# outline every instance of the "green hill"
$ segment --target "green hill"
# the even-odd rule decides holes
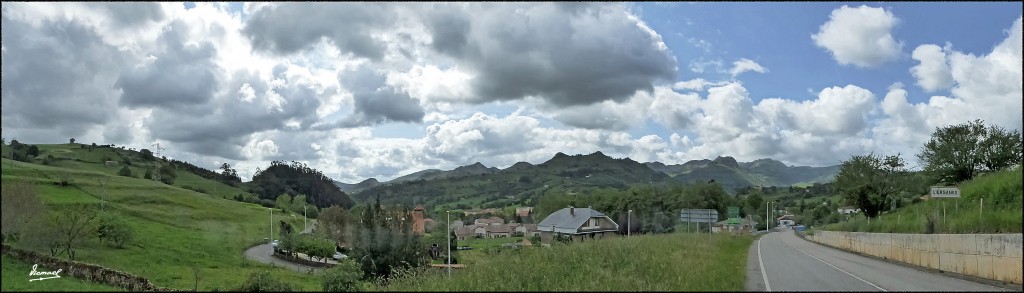
[[[1019,166],[1014,169],[981,175],[958,185],[961,191],[961,198],[934,198],[913,204],[882,215],[869,221],[861,215],[852,218],[848,221],[824,226],[822,230],[868,232],[905,233],[929,233],[928,223],[933,222],[932,233],[1021,233],[1024,222],[1024,215],[1022,207],[1024,192],[1024,176]]]
[[[569,193],[575,193],[604,188],[624,189],[636,184],[651,185],[661,185],[674,183],[669,176],[652,170],[641,164],[628,158],[613,159],[600,152],[591,154],[571,156],[559,153],[548,161],[541,164],[518,163],[504,170],[500,170],[477,163],[447,171],[433,172],[434,179],[419,179],[396,182],[392,181],[352,194],[355,199],[362,202],[370,201],[379,195],[382,202],[391,203],[422,204],[435,206],[446,205],[450,208],[462,209],[476,206],[485,207],[502,207],[518,205],[535,205],[542,193],[552,190],[559,190]]]
[[[751,162],[739,163],[733,157],[719,157],[714,160],[695,160],[677,165],[668,165],[658,162],[645,163],[649,168],[672,176],[679,181],[687,183],[698,181],[707,181],[714,180],[730,191],[745,186],[782,186],[805,185],[830,182],[838,172],[840,165],[824,167],[794,166],[787,166],[783,163],[772,159],[761,159]]]
[[[178,170],[178,180],[172,185],[140,178],[144,168],[155,163],[142,161],[139,152],[110,148],[98,148],[90,150],[79,145],[60,144],[56,145],[38,145],[42,158],[54,157],[50,166],[2,159],[2,184],[7,185],[18,181],[31,183],[51,213],[60,213],[73,203],[84,203],[99,209],[120,213],[134,230],[135,240],[120,249],[92,240],[84,243],[76,256],[76,261],[91,263],[145,277],[158,286],[192,290],[194,280],[191,267],[197,266],[201,273],[199,290],[231,290],[239,287],[251,271],[271,269],[267,266],[243,261],[242,252],[246,248],[270,236],[269,210],[262,206],[226,199],[245,190]],[[319,285],[317,276],[280,269],[272,269],[273,274],[299,281],[305,290],[319,290]],[[108,167],[101,162],[107,156],[116,160],[125,159],[130,160],[133,177],[117,176],[118,167]],[[302,216],[291,215],[287,216],[276,210],[274,219],[285,219],[294,226],[302,226]],[[49,253],[42,247],[24,247],[14,242],[15,247]],[[12,275],[4,273],[3,283],[8,284],[8,278],[23,278],[23,275]],[[63,178],[69,179],[69,186],[54,185]],[[194,191],[202,188],[206,193]]]

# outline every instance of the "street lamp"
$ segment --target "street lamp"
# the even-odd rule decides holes
[[[628,239],[631,233],[631,214],[632,210],[628,210],[627,217],[627,237]]]
[[[447,239],[448,255],[447,268],[448,272],[448,276],[450,279],[451,273],[451,234],[449,230],[451,229],[450,220],[450,211],[446,211],[447,218],[446,223],[447,227],[446,231],[449,231],[445,234],[447,234]]]
[[[272,212],[272,208],[269,208],[268,206],[268,211],[270,215],[270,239],[269,239],[271,244],[273,241],[273,229]]]

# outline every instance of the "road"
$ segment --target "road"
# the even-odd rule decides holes
[[[276,266],[282,266],[297,271],[303,272],[312,269],[316,270],[317,268],[290,262],[276,258],[272,256],[273,250],[272,245],[268,243],[254,246],[245,251],[245,257],[250,260],[268,264],[272,264]],[[311,219],[312,223],[304,230],[299,233],[310,233],[316,222],[316,219]]]
[[[800,238],[794,235],[792,230],[784,229],[763,236],[752,246],[748,264],[748,276],[747,289],[753,291],[930,291],[1012,291],[1005,289],[954,278],[863,256],[820,245]]]

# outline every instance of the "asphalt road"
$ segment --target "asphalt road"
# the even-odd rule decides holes
[[[250,260],[268,264],[272,264],[276,266],[282,266],[297,271],[304,272],[311,268],[315,270],[319,268],[303,265],[279,259],[272,256],[273,249],[271,244],[267,243],[251,247],[245,251],[245,257]],[[312,229],[317,220],[311,219],[312,222],[307,229],[300,233],[309,233]]]
[[[761,237],[751,248],[751,253],[748,259],[748,273],[747,290],[754,291],[930,291],[1011,291],[1006,289],[949,277],[846,252],[814,243],[795,236],[792,230],[785,229]]]

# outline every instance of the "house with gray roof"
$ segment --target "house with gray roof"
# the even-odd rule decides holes
[[[614,235],[618,229],[618,224],[614,222],[611,218],[591,208],[576,208],[571,206],[564,208],[549,215],[536,226],[540,233],[542,242],[549,243],[557,237],[568,238],[574,241],[583,241],[603,238],[607,235]]]

